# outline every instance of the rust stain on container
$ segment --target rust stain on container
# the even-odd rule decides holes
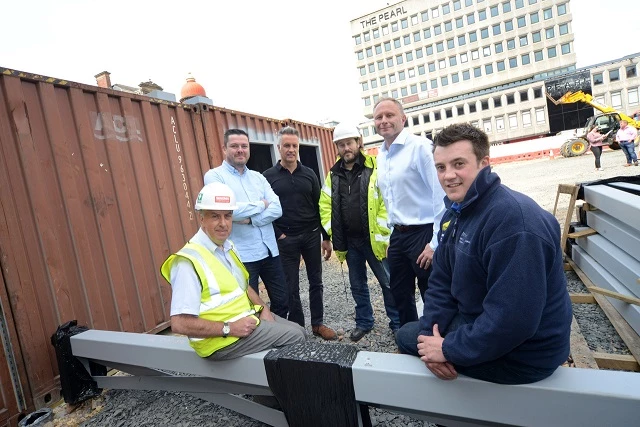
[[[301,132],[301,139],[318,145],[324,175],[336,160],[331,129],[290,120],[279,120],[203,105],[186,105],[0,68],[0,302],[10,349],[0,356],[0,425],[46,403],[59,388],[57,362],[50,338],[59,324],[75,319],[93,329],[154,333],[168,326],[171,288],[159,275],[159,267],[169,254],[178,250],[198,229],[193,200],[203,185],[203,174],[223,161],[223,132],[234,127],[245,129],[254,143],[277,144],[277,131],[289,123]]]

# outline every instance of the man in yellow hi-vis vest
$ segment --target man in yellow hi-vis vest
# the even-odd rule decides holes
[[[180,251],[170,256],[161,267],[162,276],[172,284],[171,331],[189,336],[190,343],[198,355],[216,360],[230,359],[272,348],[298,343],[305,340],[306,334],[303,328],[272,313],[256,292],[248,284],[248,273],[235,252],[232,242],[227,240],[231,232],[233,210],[237,207],[234,193],[227,185],[217,182],[206,185],[200,192],[194,205],[201,223],[201,228]]]

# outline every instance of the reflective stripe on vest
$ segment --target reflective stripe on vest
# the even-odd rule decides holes
[[[229,251],[235,264],[242,272],[245,279],[244,287],[239,283],[231,272],[207,249],[202,245],[189,242],[178,252],[170,256],[162,265],[161,272],[164,278],[170,282],[170,272],[173,264],[180,256],[190,261],[194,268],[201,284],[200,318],[207,320],[220,322],[237,320],[257,312],[262,307],[253,305],[249,299],[246,290],[246,281],[249,275],[234,250]],[[190,344],[200,357],[208,357],[216,351],[234,343],[240,338],[228,336],[230,337],[189,338]],[[258,317],[254,316],[258,323]]]

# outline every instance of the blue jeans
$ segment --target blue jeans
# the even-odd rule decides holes
[[[386,260],[380,261],[375,257],[369,242],[365,242],[361,244],[352,244],[349,241],[347,255],[346,259],[349,271],[349,278],[352,295],[356,304],[355,310],[356,314],[356,327],[366,331],[373,329],[374,323],[373,312],[371,304],[367,276],[366,263],[367,263],[380,283],[386,312],[390,320],[389,325],[392,331],[397,330],[400,326],[399,314],[397,309],[390,289],[388,267]]]
[[[454,364],[455,369],[459,373],[475,379],[501,384],[526,384],[536,382],[548,377],[555,371],[557,367],[551,369],[547,368],[539,368],[526,365],[507,359],[506,356],[495,360],[475,365],[466,367]],[[406,323],[396,334],[396,342],[401,353],[413,355],[419,357],[417,346],[417,340],[421,329],[419,321]],[[450,332],[467,323],[459,313],[453,320],[443,336]]]
[[[627,164],[635,163],[639,162],[638,161],[635,151],[635,145],[633,141],[629,142],[620,142],[619,144],[621,148],[625,155],[627,162]]]
[[[279,256],[274,257],[270,255],[262,260],[251,262],[245,262],[244,264],[249,274],[249,284],[257,294],[259,293],[258,288],[259,277],[262,278],[270,300],[270,310],[286,320],[288,312],[288,296],[286,280]]]

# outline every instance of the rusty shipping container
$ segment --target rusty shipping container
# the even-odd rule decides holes
[[[252,151],[251,161],[259,165],[273,164],[277,156],[276,132],[288,123],[301,130],[301,155],[305,150],[303,161],[323,177],[337,156],[330,129],[289,120],[277,120],[200,104],[186,105],[0,68],[0,333],[5,351],[0,354],[0,425],[15,424],[18,417],[59,398],[57,361],[49,339],[58,325],[72,319],[95,329],[138,332],[156,332],[169,326],[170,287],[159,275],[159,266],[169,254],[179,249],[198,227],[192,203],[202,185],[203,173],[222,162],[223,132],[232,127],[242,128],[249,133]]]

